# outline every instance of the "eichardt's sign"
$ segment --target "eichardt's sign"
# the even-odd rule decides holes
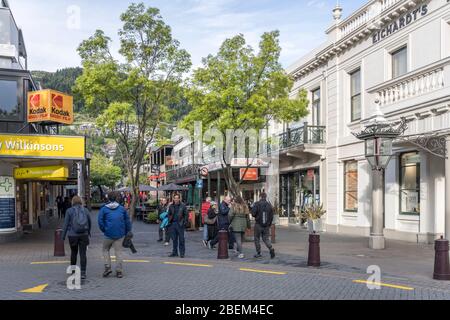
[[[373,37],[373,45],[381,41],[404,28],[417,20],[421,17],[425,16],[428,12],[428,4],[423,4],[425,5],[420,6],[413,10],[405,14],[393,22],[385,26],[373,34],[372,39]]]
[[[32,123],[37,122],[52,122],[66,124],[72,124],[74,120],[73,111],[73,97],[64,94],[53,90],[43,90],[39,91],[28,92],[28,122]]]

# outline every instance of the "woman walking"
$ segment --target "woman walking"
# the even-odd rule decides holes
[[[249,210],[247,205],[239,195],[232,204],[230,210],[229,214],[230,218],[230,225],[231,231],[234,235],[235,241],[236,241],[238,257],[242,260],[244,257],[242,245],[244,240],[245,232],[248,228],[250,223]]]
[[[208,210],[207,214],[204,219],[207,226],[207,244],[210,249],[214,249],[211,245],[211,241],[217,238],[218,231],[217,218],[218,214],[217,207],[217,203],[213,201],[210,202],[210,207]]]
[[[78,196],[74,196],[72,200],[72,208],[67,209],[63,229],[63,233],[62,237],[64,242],[67,235],[68,237],[71,250],[71,266],[76,266],[78,253],[80,254],[80,259],[81,279],[86,279],[87,255],[86,256],[87,247],[89,244],[89,238],[91,234],[91,220],[89,211],[83,207],[82,199]]]

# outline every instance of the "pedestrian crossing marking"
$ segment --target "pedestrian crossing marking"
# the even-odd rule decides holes
[[[352,282],[362,284],[368,284],[376,286],[380,286],[392,288],[397,289],[411,291],[415,289],[411,287],[397,285],[391,284],[374,282],[365,280],[355,280]]]
[[[21,293],[43,293],[43,292],[48,286],[48,284],[43,284],[45,285],[42,285],[27,289],[19,291]]]
[[[42,262],[31,262],[31,265],[41,265],[58,264],[68,264],[71,262],[69,261],[46,261]]]
[[[170,262],[164,262],[164,264],[169,265],[187,266],[198,267],[206,267],[210,268],[214,266],[210,265],[202,264],[184,263]]]
[[[267,274],[280,275],[285,275],[288,273],[284,272],[270,271],[266,270],[250,269],[245,268],[241,268],[240,271],[248,272],[261,273]]]

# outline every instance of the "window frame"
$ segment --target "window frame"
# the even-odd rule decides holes
[[[350,118],[351,122],[361,121],[362,117],[362,75],[361,68],[358,68],[349,73],[350,79],[350,104],[351,108],[350,113]],[[353,77],[356,73],[359,73],[359,79],[360,83],[359,88],[359,93],[354,93],[353,91],[353,87],[352,83]],[[360,112],[359,118],[354,118],[354,106],[353,101],[354,103],[354,98],[358,97],[358,95],[360,99],[359,102],[359,114]]]
[[[390,52],[391,62],[391,77],[392,79],[396,79],[408,73],[409,71],[408,59],[409,59],[408,49],[408,45],[406,44]],[[394,57],[402,51],[406,52],[405,53],[406,61],[405,60],[406,69],[404,73],[402,74],[395,75],[394,72],[395,72],[394,63],[395,59]]]
[[[359,205],[358,201],[359,191],[358,184],[359,174],[358,161],[356,160],[346,160],[348,161],[344,161],[343,172],[344,177],[343,194],[343,199],[344,203],[343,204],[344,212],[350,212],[357,213],[359,209]],[[347,175],[348,171],[347,170],[347,166],[352,163],[356,164],[356,180],[357,178],[356,190],[348,190],[347,187]],[[352,192],[356,192],[356,205],[357,203],[356,209],[351,209],[347,208],[346,202],[348,194]]]
[[[420,197],[421,191],[420,178],[421,180],[421,162],[411,165],[403,166],[402,161],[404,156],[410,154],[415,154],[420,157],[419,151],[409,151],[407,152],[400,153],[399,160],[399,209],[400,215],[407,216],[421,216],[421,206],[420,208],[421,201]],[[410,191],[415,190],[418,192],[418,196],[419,212],[413,212],[403,211],[402,200],[402,191]],[[403,173],[403,169],[407,167],[412,167],[414,166],[416,167],[416,175],[417,185],[416,189],[408,189],[402,188],[404,180]]]
[[[320,111],[321,107],[321,95],[322,91],[320,86],[315,89],[311,90],[312,97],[311,101],[312,111],[312,118],[313,126],[320,126],[321,124],[321,115]],[[319,92],[318,97],[318,99],[315,99],[315,93]]]
[[[19,109],[18,116],[14,118],[8,118],[0,117],[0,122],[24,122],[27,111],[26,112],[27,93],[25,92],[24,77],[18,77],[6,75],[0,75],[0,81],[7,81],[16,82],[17,87],[16,96],[17,101]]]

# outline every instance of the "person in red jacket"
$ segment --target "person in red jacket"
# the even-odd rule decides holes
[[[203,238],[202,243],[206,248],[208,244],[208,229],[207,231],[208,226],[205,222],[205,217],[206,217],[211,206],[211,201],[213,200],[209,197],[208,196],[202,204],[201,209],[201,211],[203,228]]]

